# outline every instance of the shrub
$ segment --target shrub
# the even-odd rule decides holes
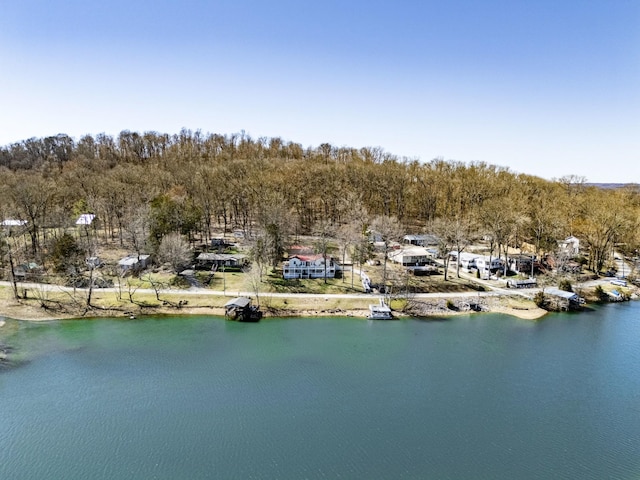
[[[171,287],[184,288],[188,288],[191,286],[187,279],[182,276],[178,275],[176,275],[171,278],[169,284]]]
[[[533,300],[537,307],[542,308],[544,308],[546,304],[544,293],[541,291],[537,293],[536,293]]]
[[[609,296],[608,295],[604,290],[601,285],[597,285],[595,288],[594,292],[600,302],[605,302],[609,300]]]
[[[69,271],[76,272],[80,269],[84,262],[84,251],[70,234],[64,233],[63,235],[52,242],[52,246],[50,256],[54,269],[58,273],[64,273]]]
[[[569,292],[573,292],[573,289],[571,283],[568,279],[563,279],[561,280],[560,280],[558,288],[561,290]]]

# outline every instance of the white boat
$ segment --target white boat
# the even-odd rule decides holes
[[[368,318],[371,319],[378,319],[382,320],[393,319],[390,307],[386,304],[381,297],[379,304],[370,304],[369,307],[370,312]]]

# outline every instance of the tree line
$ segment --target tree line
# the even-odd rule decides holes
[[[639,247],[640,196],[637,185],[608,190],[588,185],[584,178],[576,175],[548,180],[482,162],[465,163],[436,159],[426,162],[394,155],[378,147],[355,148],[339,147],[326,143],[312,148],[278,138],[253,138],[243,132],[231,135],[209,134],[184,129],[177,134],[124,132],[115,137],[103,134],[82,136],[78,141],[66,135],[30,139],[0,147],[0,218],[26,220],[27,254],[36,261],[48,252],[52,227],[70,226],[80,213],[93,213],[100,219],[102,240],[140,251],[157,249],[167,235],[178,233],[190,241],[209,241],[217,228],[243,231],[246,236],[255,240],[254,255],[264,265],[279,263],[287,243],[297,235],[315,234],[319,239],[319,248],[326,254],[326,237],[364,253],[363,234],[377,225],[387,229],[389,240],[402,231],[437,233],[450,249],[463,249],[472,238],[484,237],[500,255],[508,246],[519,247],[526,243],[537,253],[553,251],[559,239],[572,235],[579,237],[588,251],[589,267],[601,271],[614,248],[633,256]]]

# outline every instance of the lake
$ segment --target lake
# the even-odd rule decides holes
[[[211,317],[82,320],[35,323],[8,321],[0,333],[12,348],[12,364],[0,367],[0,478],[5,479],[414,479],[640,479],[640,302],[606,306],[582,314],[553,314],[536,323],[496,314],[480,314],[441,320],[371,321],[351,318],[268,319],[256,324],[234,323]]]

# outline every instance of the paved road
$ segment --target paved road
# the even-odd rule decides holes
[[[504,287],[501,281],[493,280],[481,280],[472,275],[461,271],[461,278],[483,286],[488,290],[480,292],[475,291],[440,293],[420,293],[411,295],[412,298],[419,299],[457,298],[462,297],[477,296],[482,297],[518,295],[527,298],[531,298],[543,288],[516,289]],[[349,294],[324,294],[302,293],[280,293],[260,292],[261,296],[277,298],[311,298],[344,299],[357,299],[376,298],[378,294],[355,293]],[[204,295],[234,297],[239,296],[254,297],[256,292],[242,291],[225,291],[191,287],[187,289],[163,289],[158,292],[162,294],[171,294],[188,296],[195,295]],[[71,292],[75,291],[86,292],[86,289],[67,287],[57,285],[19,282],[17,288],[22,289],[52,291],[58,292],[62,291]],[[574,287],[591,287],[601,284],[608,284],[610,279],[599,279],[579,284]],[[109,288],[93,288],[97,292],[106,292],[127,294],[128,288],[119,289],[115,287]],[[155,294],[155,290],[138,288],[135,293]],[[11,287],[11,282],[0,281],[1,286]]]
[[[197,295],[225,296],[229,297],[244,296],[251,297],[255,296],[255,292],[241,291],[229,291],[214,290],[203,288],[192,288],[186,289],[165,289],[159,290],[159,294],[172,294],[189,296]],[[302,293],[282,293],[260,292],[260,296],[267,296],[277,298],[317,298],[355,299],[372,298],[377,297],[377,294],[354,293],[352,294],[324,294]],[[495,291],[475,292],[471,291],[469,292],[433,293],[422,293],[412,295],[412,298],[437,298],[464,297],[472,295],[491,296],[502,294],[502,291]],[[18,289],[39,290],[54,292],[64,291],[69,292],[77,291],[86,293],[87,289],[60,286],[48,284],[28,283],[19,282]],[[94,292],[101,292],[116,293],[119,291],[126,295],[128,291],[126,288],[120,289],[113,287],[109,288],[94,288]],[[139,288],[135,289],[135,293],[155,294],[155,290]],[[0,285],[10,287],[10,282],[2,281]],[[506,293],[515,293],[515,291],[505,290]]]

